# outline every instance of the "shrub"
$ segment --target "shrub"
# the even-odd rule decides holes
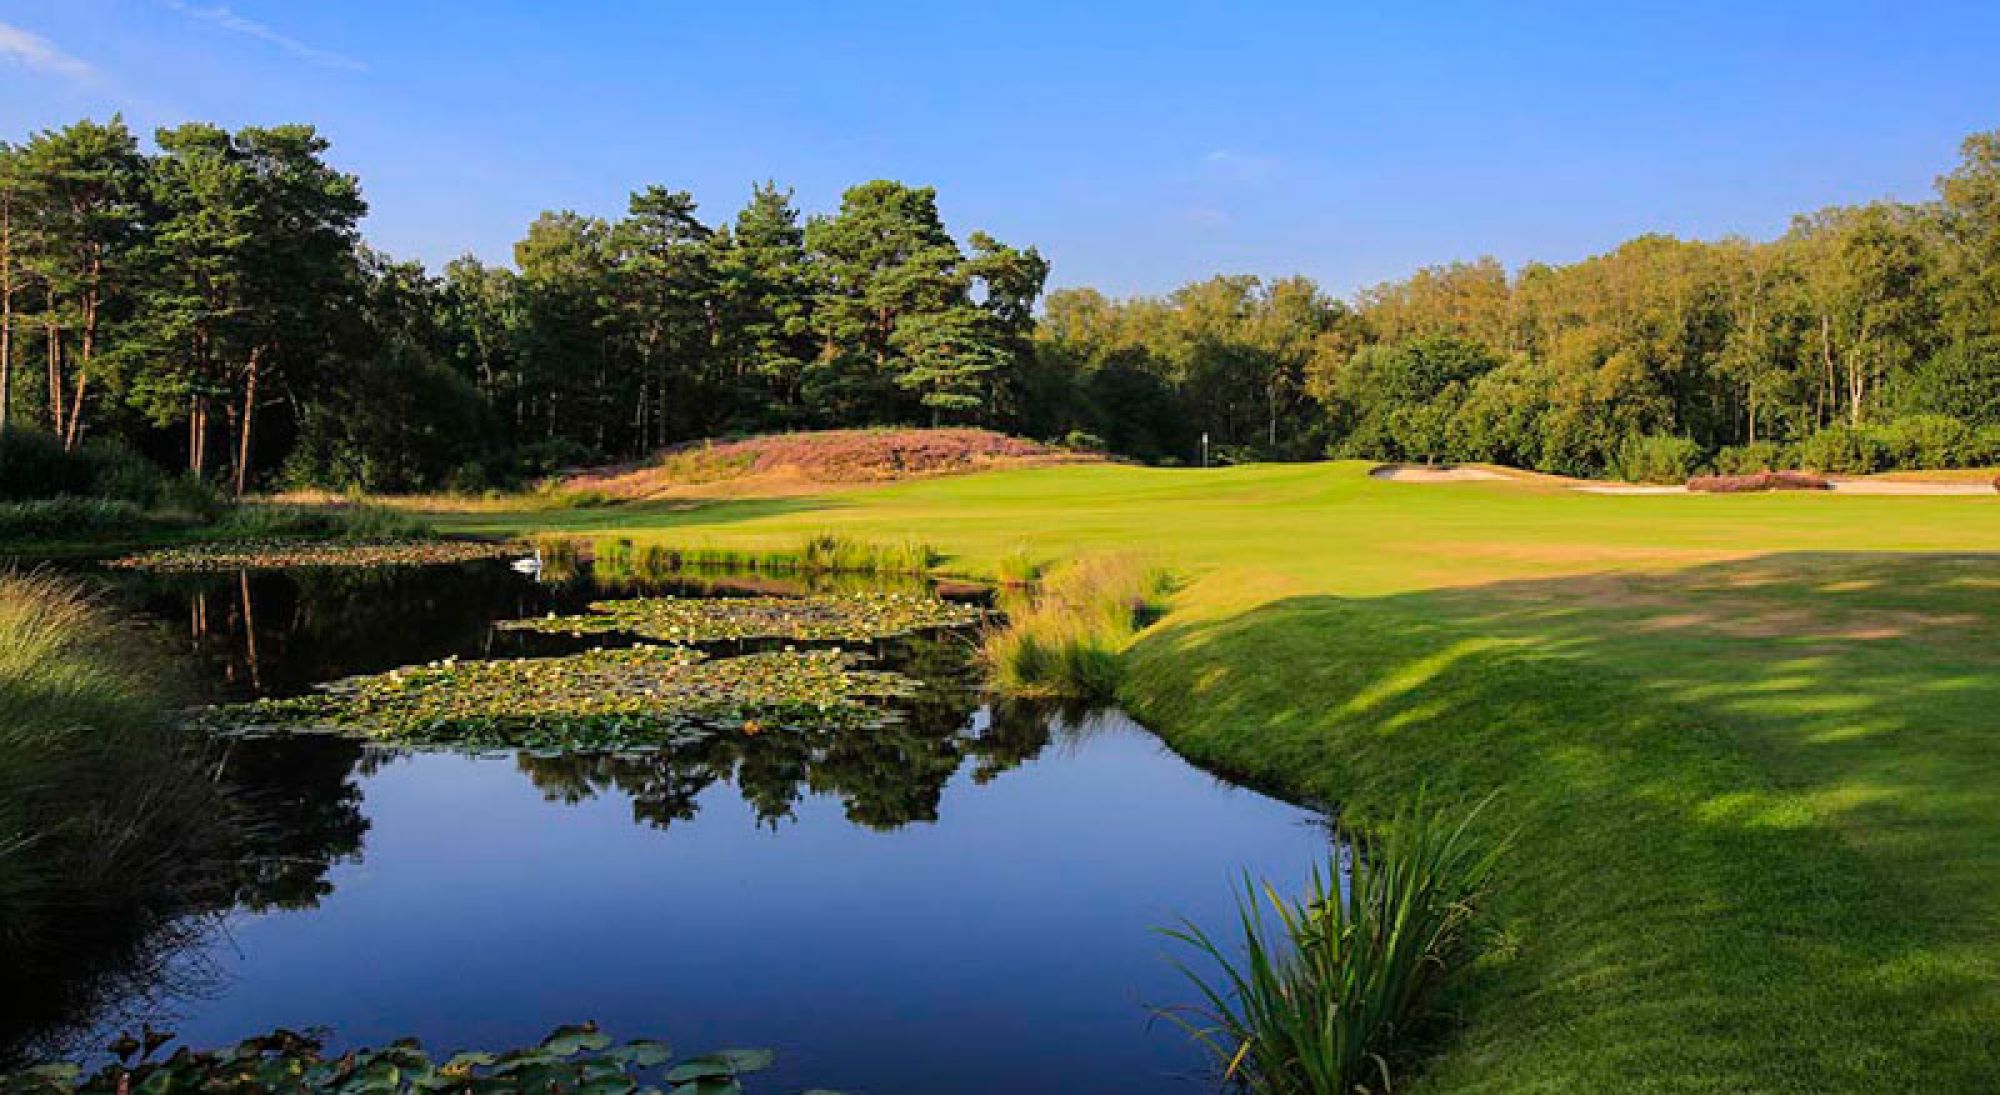
[[[1062,447],[1073,451],[1093,453],[1101,453],[1107,451],[1108,446],[1105,440],[1096,434],[1082,430],[1070,430],[1061,441]]]
[[[73,451],[66,451],[58,438],[38,430],[14,429],[0,435],[0,501],[19,501],[67,496],[116,499],[142,507],[153,507],[169,489],[172,479],[155,463],[121,444],[108,439],[91,440]]]
[[[1935,414],[1923,414],[1900,418],[1870,432],[1881,447],[1889,467],[1905,469],[1936,469],[1975,466],[1991,458],[1991,453],[1977,432],[1956,418]]]
[[[1616,478],[1635,483],[1681,484],[1701,469],[1703,462],[1703,449],[1691,439],[1669,435],[1647,435],[1627,438],[1620,446],[1610,469]]]
[[[1098,700],[1113,699],[1122,680],[1124,651],[1134,636],[1160,612],[1170,583],[1165,570],[1129,556],[1099,556],[1073,562],[1049,575],[1031,597],[1009,614],[1008,622],[986,634],[981,646],[995,688],[1007,694]]]
[[[1206,1001],[1203,1006],[1165,1012],[1209,1053],[1233,1088],[1263,1095],[1292,1095],[1391,1090],[1389,1059],[1444,979],[1469,957],[1468,928],[1502,847],[1483,850],[1468,832],[1485,803],[1454,820],[1419,797],[1392,822],[1380,842],[1357,841],[1351,855],[1335,858],[1325,873],[1315,870],[1304,899],[1287,900],[1270,887],[1247,883],[1239,904],[1239,940],[1228,950],[1192,923],[1165,933],[1192,948],[1220,971],[1213,981],[1182,967]]]
[[[434,533],[421,519],[388,507],[349,503],[321,506],[238,504],[211,527],[208,534],[217,539],[267,539],[316,538],[354,540],[389,540],[426,538]]]
[[[1798,445],[1798,461],[1803,467],[1824,473],[1841,474],[1867,474],[1883,470],[1888,462],[1885,448],[1879,440],[1867,432],[1846,426],[1833,426],[1817,431]]]
[[[1714,462],[1717,472],[1725,476],[1736,476],[1776,470],[1793,466],[1796,462],[1789,447],[1775,442],[1763,441],[1724,448],[1717,453]]]
[[[63,496],[0,504],[0,540],[25,541],[84,541],[144,531],[151,523],[145,511],[129,501]]]
[[[1831,490],[1831,485],[1826,479],[1809,473],[1794,471],[1762,471],[1748,474],[1704,476],[1691,479],[1686,486],[1691,492],[1732,493],[1785,490]]]

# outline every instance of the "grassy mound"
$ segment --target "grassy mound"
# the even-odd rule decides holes
[[[854,484],[958,474],[1000,467],[1103,460],[1096,455],[1074,452],[982,429],[940,428],[936,429],[874,429],[807,432],[698,443],[672,448],[648,463],[593,470],[573,476],[562,485],[569,491],[598,492],[617,499],[636,499],[708,491],[727,486],[767,488],[785,482],[804,484]]]

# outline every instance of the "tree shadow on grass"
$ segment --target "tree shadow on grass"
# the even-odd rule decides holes
[[[1434,1078],[1452,1084],[1548,1090],[1986,1090],[2000,1060],[2000,813],[1995,716],[2000,696],[2000,555],[1781,554],[1660,574],[1603,574],[1421,592],[1367,600],[1309,597],[1279,601],[1229,619],[1170,623],[1135,648],[1130,702],[1186,753],[1292,795],[1342,802],[1350,814],[1379,815],[1420,784],[1467,797],[1503,788],[1492,824],[1520,830],[1493,908],[1504,939],[1455,999],[1471,1019]]]

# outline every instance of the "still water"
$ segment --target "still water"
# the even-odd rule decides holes
[[[234,743],[223,765],[260,822],[257,857],[231,906],[177,925],[169,953],[66,1033],[74,1046],[147,1021],[199,1046],[225,1043],[277,1026],[326,1029],[335,1048],[415,1035],[435,1050],[527,1045],[558,1024],[592,1018],[616,1037],[661,1036],[683,1051],[754,1045],[778,1050],[778,1064],[752,1090],[779,1092],[818,1086],[861,1092],[1135,1092],[1213,1088],[1186,1036],[1150,1010],[1194,998],[1169,958],[1185,956],[1155,930],[1184,918],[1226,930],[1245,873],[1294,889],[1328,848],[1315,815],[1219,781],[1184,762],[1123,713],[984,705],[974,688],[963,634],[875,645],[879,659],[927,683],[901,727],[817,756],[792,755],[778,734],[677,755],[409,754],[316,737]],[[541,581],[496,564],[358,574],[333,571],[130,580],[121,593],[196,655],[211,691],[222,698],[295,692],[327,679],[443,657],[560,652],[576,641],[492,630],[491,623],[655,587]]]

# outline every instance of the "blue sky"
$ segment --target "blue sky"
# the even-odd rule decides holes
[[[1342,295],[1425,264],[1492,254],[1507,262],[1574,260],[1647,230],[1699,236],[1776,234],[1795,211],[1880,197],[1924,198],[1967,132],[2000,126],[2000,3],[1462,3],[1322,2],[859,5],[756,0],[732,3],[361,0],[0,0],[0,135],[16,139],[35,129],[120,110],[140,130],[192,118],[232,125],[309,120],[333,140],[335,162],[360,175],[373,208],[366,230],[373,244],[436,265],[463,251],[503,261],[528,220],[544,207],[617,214],[628,191],[653,181],[694,191],[711,220],[732,214],[759,178],[793,185],[807,211],[831,209],[844,185],[879,177],[936,185],[954,231],[981,228],[1051,256],[1054,284],[1154,293],[1212,273],[1309,274]]]

